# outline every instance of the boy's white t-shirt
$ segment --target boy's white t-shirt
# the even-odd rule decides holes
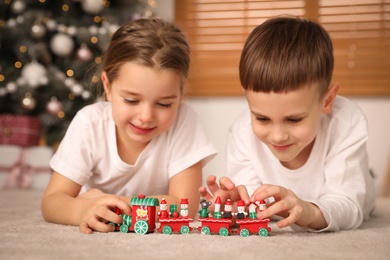
[[[185,103],[181,104],[176,120],[168,131],[152,139],[140,155],[135,164],[130,165],[122,161],[117,152],[115,126],[112,116],[111,102],[99,102],[85,107],[78,112],[72,121],[58,149],[52,158],[50,164],[53,170],[83,186],[81,192],[94,188],[100,188],[103,192],[127,196],[135,196],[139,194],[154,195],[168,193],[169,179],[198,162],[202,160],[203,166],[216,155],[216,150],[206,135],[202,126],[195,112]]]
[[[314,146],[307,162],[300,169],[292,170],[284,167],[264,143],[259,140],[252,131],[250,112],[247,108],[231,126],[228,136],[227,153],[227,175],[237,185],[242,184],[246,186],[250,196],[261,184],[273,184],[282,186],[293,191],[299,198],[316,204],[321,210],[329,226],[321,231],[325,231],[356,228],[362,223],[363,219],[368,217],[374,206],[375,198],[374,182],[369,172],[366,145],[368,136],[367,121],[361,109],[355,104],[343,97],[337,96],[331,114],[323,115],[320,128],[316,137]]]

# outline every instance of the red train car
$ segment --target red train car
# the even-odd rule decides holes
[[[232,232],[231,226],[232,222],[232,219],[227,219],[207,218],[198,218],[198,221],[202,224],[198,227],[198,231],[200,231],[202,235],[203,234],[210,235],[208,234],[216,233],[222,236],[227,236],[231,234]]]
[[[131,199],[130,204],[132,207],[132,212],[131,216],[125,214],[121,214],[124,222],[120,225],[113,224],[116,228],[116,230],[125,233],[130,232],[134,232],[138,234],[144,234],[149,233],[154,231],[156,227],[156,208],[159,204],[158,198],[147,198],[143,195],[139,195]],[[121,212],[117,212],[118,214]]]
[[[175,218],[173,218],[159,219],[160,225],[160,227],[156,230],[159,232],[163,234],[169,234],[167,235],[174,233],[187,234],[189,233],[194,229],[188,225],[190,224],[188,223],[193,222],[193,219],[188,217],[185,218],[179,217]]]

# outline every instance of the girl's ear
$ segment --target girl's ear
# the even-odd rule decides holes
[[[106,97],[107,100],[110,101],[111,101],[111,85],[107,76],[106,72],[104,71],[103,70],[101,77],[102,82],[103,84]]]
[[[339,85],[338,83],[333,83],[329,88],[324,101],[324,106],[322,112],[325,114],[327,114],[331,112],[332,110],[332,108],[340,86]]]

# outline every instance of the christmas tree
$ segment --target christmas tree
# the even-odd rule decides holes
[[[130,0],[66,0],[62,1],[38,0],[0,0],[0,114],[27,115],[39,118],[41,125],[41,135],[45,137],[46,145],[52,145],[58,143],[62,138],[70,122],[78,110],[84,106],[94,101],[92,89],[101,82],[97,69],[102,59],[102,54],[107,47],[113,33],[126,21],[153,16],[154,1]]]

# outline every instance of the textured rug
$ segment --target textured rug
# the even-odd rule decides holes
[[[255,236],[243,237],[236,235],[225,237],[217,235],[203,235],[196,231],[183,235],[174,234],[166,235],[155,233],[140,235],[133,233],[95,233],[88,235],[79,233],[78,227],[53,224],[45,222],[41,217],[40,206],[42,191],[32,190],[19,191],[15,190],[2,190],[0,194],[0,259],[168,259],[287,259],[377,259],[390,260],[390,198],[378,198],[377,207],[372,218],[364,223],[359,229],[346,231],[327,233],[319,233],[297,232],[289,228],[285,229],[278,229],[274,223],[269,223],[272,230],[268,237]],[[190,225],[197,228],[197,221]]]

